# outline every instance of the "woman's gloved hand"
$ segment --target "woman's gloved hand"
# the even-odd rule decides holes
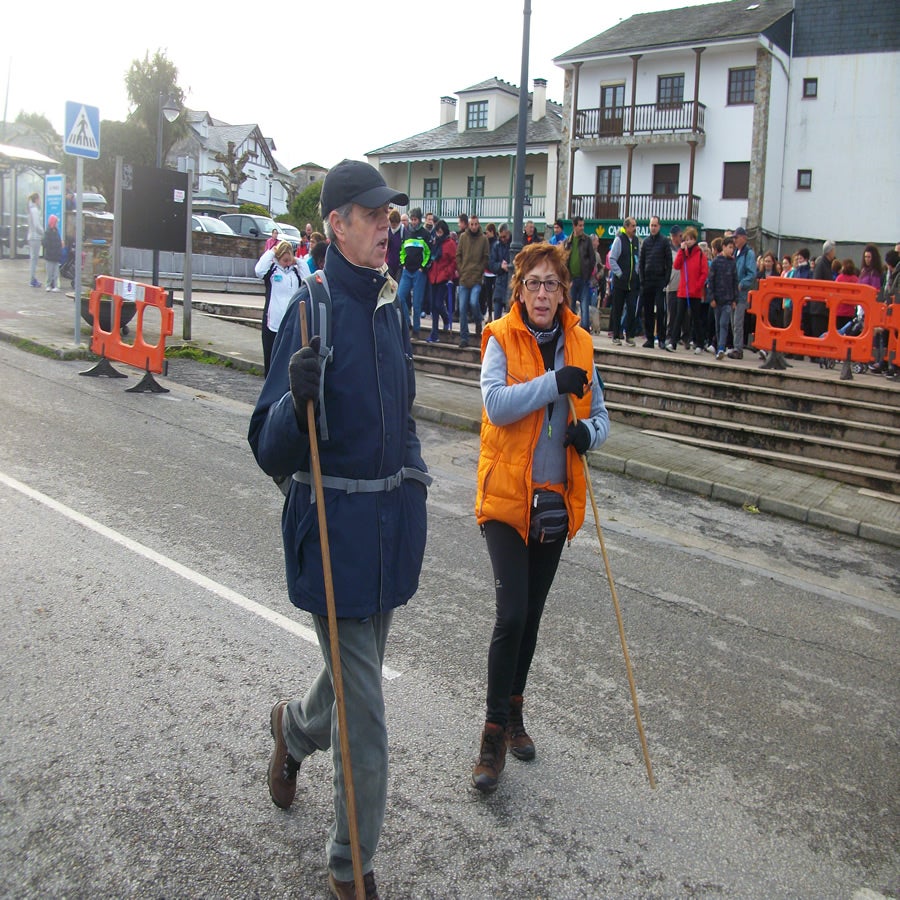
[[[564,442],[564,447],[574,446],[579,455],[584,455],[590,447],[591,439],[589,430],[585,424],[581,421],[570,423],[567,427]]]
[[[586,371],[576,366],[564,366],[555,372],[558,391],[561,395],[572,394],[580,398],[584,395],[585,389],[589,382]]]

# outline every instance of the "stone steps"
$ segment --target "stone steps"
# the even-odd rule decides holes
[[[862,375],[842,382],[834,371],[823,372],[804,362],[784,371],[759,369],[760,361],[748,353],[743,361],[720,362],[705,354],[613,347],[595,337],[595,360],[606,387],[606,400],[612,419],[654,434],[739,457],[755,459],[887,493],[900,495],[900,386],[874,376]],[[456,336],[441,335],[445,343],[413,342],[416,370],[476,385],[480,375],[480,351],[476,343],[465,349],[456,347]]]

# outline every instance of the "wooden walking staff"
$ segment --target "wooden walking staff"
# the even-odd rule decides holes
[[[323,567],[334,691],[338,714],[340,748],[343,764],[346,802],[355,890],[358,900],[365,900],[364,877],[360,850],[355,797],[343,686],[339,641],[324,496],[320,461],[316,434],[314,402],[311,398],[307,403],[307,425],[309,437],[311,458],[311,474],[315,492]],[[308,346],[308,332],[305,301],[300,301],[299,312],[302,346]]]
[[[582,455],[581,458],[588,491],[590,498],[601,551],[611,592],[612,601],[617,621],[619,635],[625,661],[633,708],[644,759],[651,788],[655,789],[656,785],[642,723],[633,673],[616,589],[602,531],[588,464],[586,457]],[[571,393],[568,397],[571,414],[574,422],[578,421],[577,415]]]

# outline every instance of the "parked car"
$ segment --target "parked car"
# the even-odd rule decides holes
[[[286,240],[291,244],[294,251],[296,252],[303,238],[302,233],[294,225],[282,222],[277,223],[278,230],[282,238]]]
[[[234,235],[235,233],[231,227],[226,223],[217,218],[211,216],[197,215],[192,215],[192,230],[216,234],[229,235]]]
[[[83,192],[82,197],[82,210],[84,215],[90,216],[96,218],[112,220],[115,218],[113,213],[108,211],[106,198],[102,194],[93,192]]]
[[[221,215],[220,220],[231,227],[236,235],[267,238],[271,236],[272,231],[280,229],[273,219],[266,216],[236,213],[232,213]]]

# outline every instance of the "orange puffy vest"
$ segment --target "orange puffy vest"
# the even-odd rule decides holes
[[[532,476],[533,455],[545,414],[542,408],[509,425],[497,426],[491,423],[486,412],[482,411],[481,440],[475,513],[479,525],[489,520],[501,521],[513,526],[527,544],[533,491]],[[514,302],[508,315],[485,325],[482,335],[482,359],[489,339],[492,335],[503,348],[507,361],[507,384],[511,385],[530,380],[546,372],[536,340],[523,322],[520,302]],[[593,378],[593,344],[588,332],[581,328],[579,318],[563,303],[558,310],[564,334],[564,358],[566,364],[580,367],[588,373],[589,381]],[[565,495],[569,524],[568,540],[572,539],[584,522],[586,490],[583,466],[575,448],[570,446],[566,452],[567,481]],[[579,419],[590,417],[591,391],[589,387],[582,399],[572,396]]]

